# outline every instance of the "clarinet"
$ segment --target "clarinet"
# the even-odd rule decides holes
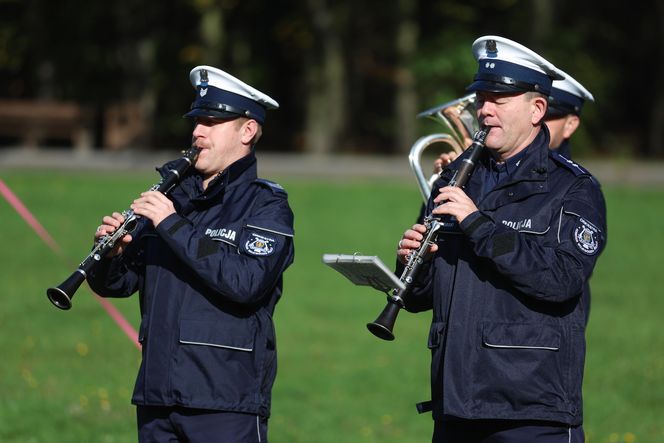
[[[52,304],[61,309],[66,310],[70,309],[72,305],[72,299],[76,291],[86,279],[88,274],[115,246],[118,240],[129,234],[135,233],[143,223],[145,219],[135,214],[133,210],[129,209],[121,213],[125,220],[114,232],[105,235],[98,239],[89,255],[83,260],[75,271],[62,284],[47,289],[47,295]],[[148,191],[157,191],[167,195],[179,182],[181,178],[196,162],[201,149],[194,146],[184,152],[183,156],[175,162],[161,181],[151,187]]]
[[[405,307],[404,300],[412,290],[413,285],[428,254],[430,247],[436,243],[440,228],[450,223],[449,218],[444,218],[431,214],[425,217],[423,224],[426,228],[420,247],[409,255],[407,263],[399,280],[404,284],[404,289],[394,289],[392,294],[388,294],[386,306],[374,322],[367,324],[368,330],[377,337],[389,341],[394,340],[393,328],[399,311]],[[470,178],[484,146],[488,130],[484,127],[475,133],[472,144],[467,150],[471,152],[463,161],[448,184],[450,186],[463,187]]]

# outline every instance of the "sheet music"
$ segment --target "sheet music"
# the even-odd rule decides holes
[[[356,285],[370,286],[383,292],[388,292],[394,289],[404,290],[405,286],[383,262],[376,256],[355,255],[343,254],[323,254],[323,262],[343,275]]]

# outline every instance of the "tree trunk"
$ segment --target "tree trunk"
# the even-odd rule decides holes
[[[223,62],[224,47],[226,32],[223,9],[220,2],[211,2],[202,4],[200,14],[199,31],[203,45],[204,56],[205,64],[217,67]]]
[[[398,64],[395,77],[396,88],[395,101],[395,116],[397,132],[395,139],[398,152],[409,152],[410,148],[415,141],[416,133],[417,95],[415,85],[415,78],[410,68],[409,64],[417,49],[418,27],[415,17],[416,11],[416,2],[412,0],[399,0],[396,11],[399,23],[396,34],[396,50],[398,58]]]
[[[329,6],[325,0],[308,0],[307,4],[310,10],[315,38],[318,44],[314,44],[307,65],[306,81],[307,87],[306,110],[305,146],[308,151],[319,154],[328,153],[335,150],[345,129],[346,124],[344,111],[347,103],[345,66],[342,42],[335,19],[339,19],[334,13],[333,7]]]
[[[552,0],[534,0],[532,4],[533,11],[532,16],[532,39],[529,44],[536,48],[540,48],[552,32],[553,24],[553,4]]]

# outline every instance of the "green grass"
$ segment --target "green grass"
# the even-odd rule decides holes
[[[403,230],[412,223],[419,206],[419,193],[412,182],[292,180],[282,179],[296,216],[296,260],[285,276],[285,294],[276,311],[279,354],[279,373],[273,393],[273,415],[270,422],[271,443],[348,442],[412,443],[430,441],[432,425],[429,415],[417,416],[413,404],[429,398],[427,334],[429,314],[401,314],[395,328],[396,342],[383,342],[370,335],[364,325],[373,320],[384,306],[384,296],[371,288],[356,287],[320,262],[323,252],[376,254],[391,266],[395,245]],[[140,355],[84,285],[76,294],[71,312],[58,311],[46,300],[45,288],[58,284],[71,273],[89,249],[93,232],[104,213],[126,209],[133,198],[155,181],[154,173],[134,174],[3,171],[0,175],[62,247],[64,258],[52,252],[4,200],[0,198],[0,219],[2,230],[0,297],[0,352],[0,442],[135,442],[134,409],[129,400]],[[588,334],[588,355],[584,387],[587,442],[657,443],[664,440],[664,337],[659,326],[664,307],[664,271],[660,271],[664,233],[660,222],[664,217],[664,190],[605,187],[609,213],[609,242],[592,278],[593,304]],[[138,324],[136,298],[112,301],[136,328]]]

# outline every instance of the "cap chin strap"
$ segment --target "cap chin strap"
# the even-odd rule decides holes
[[[257,117],[252,115],[249,110],[243,109],[225,104],[209,101],[201,100],[197,100],[191,104],[190,110],[199,109],[206,109],[215,111],[232,113],[242,117],[257,119]]]
[[[474,78],[475,81],[488,81],[492,82],[506,85],[526,91],[530,91],[543,93],[548,94],[548,92],[543,90],[540,84],[534,84],[516,80],[510,77],[486,73],[477,73]]]

